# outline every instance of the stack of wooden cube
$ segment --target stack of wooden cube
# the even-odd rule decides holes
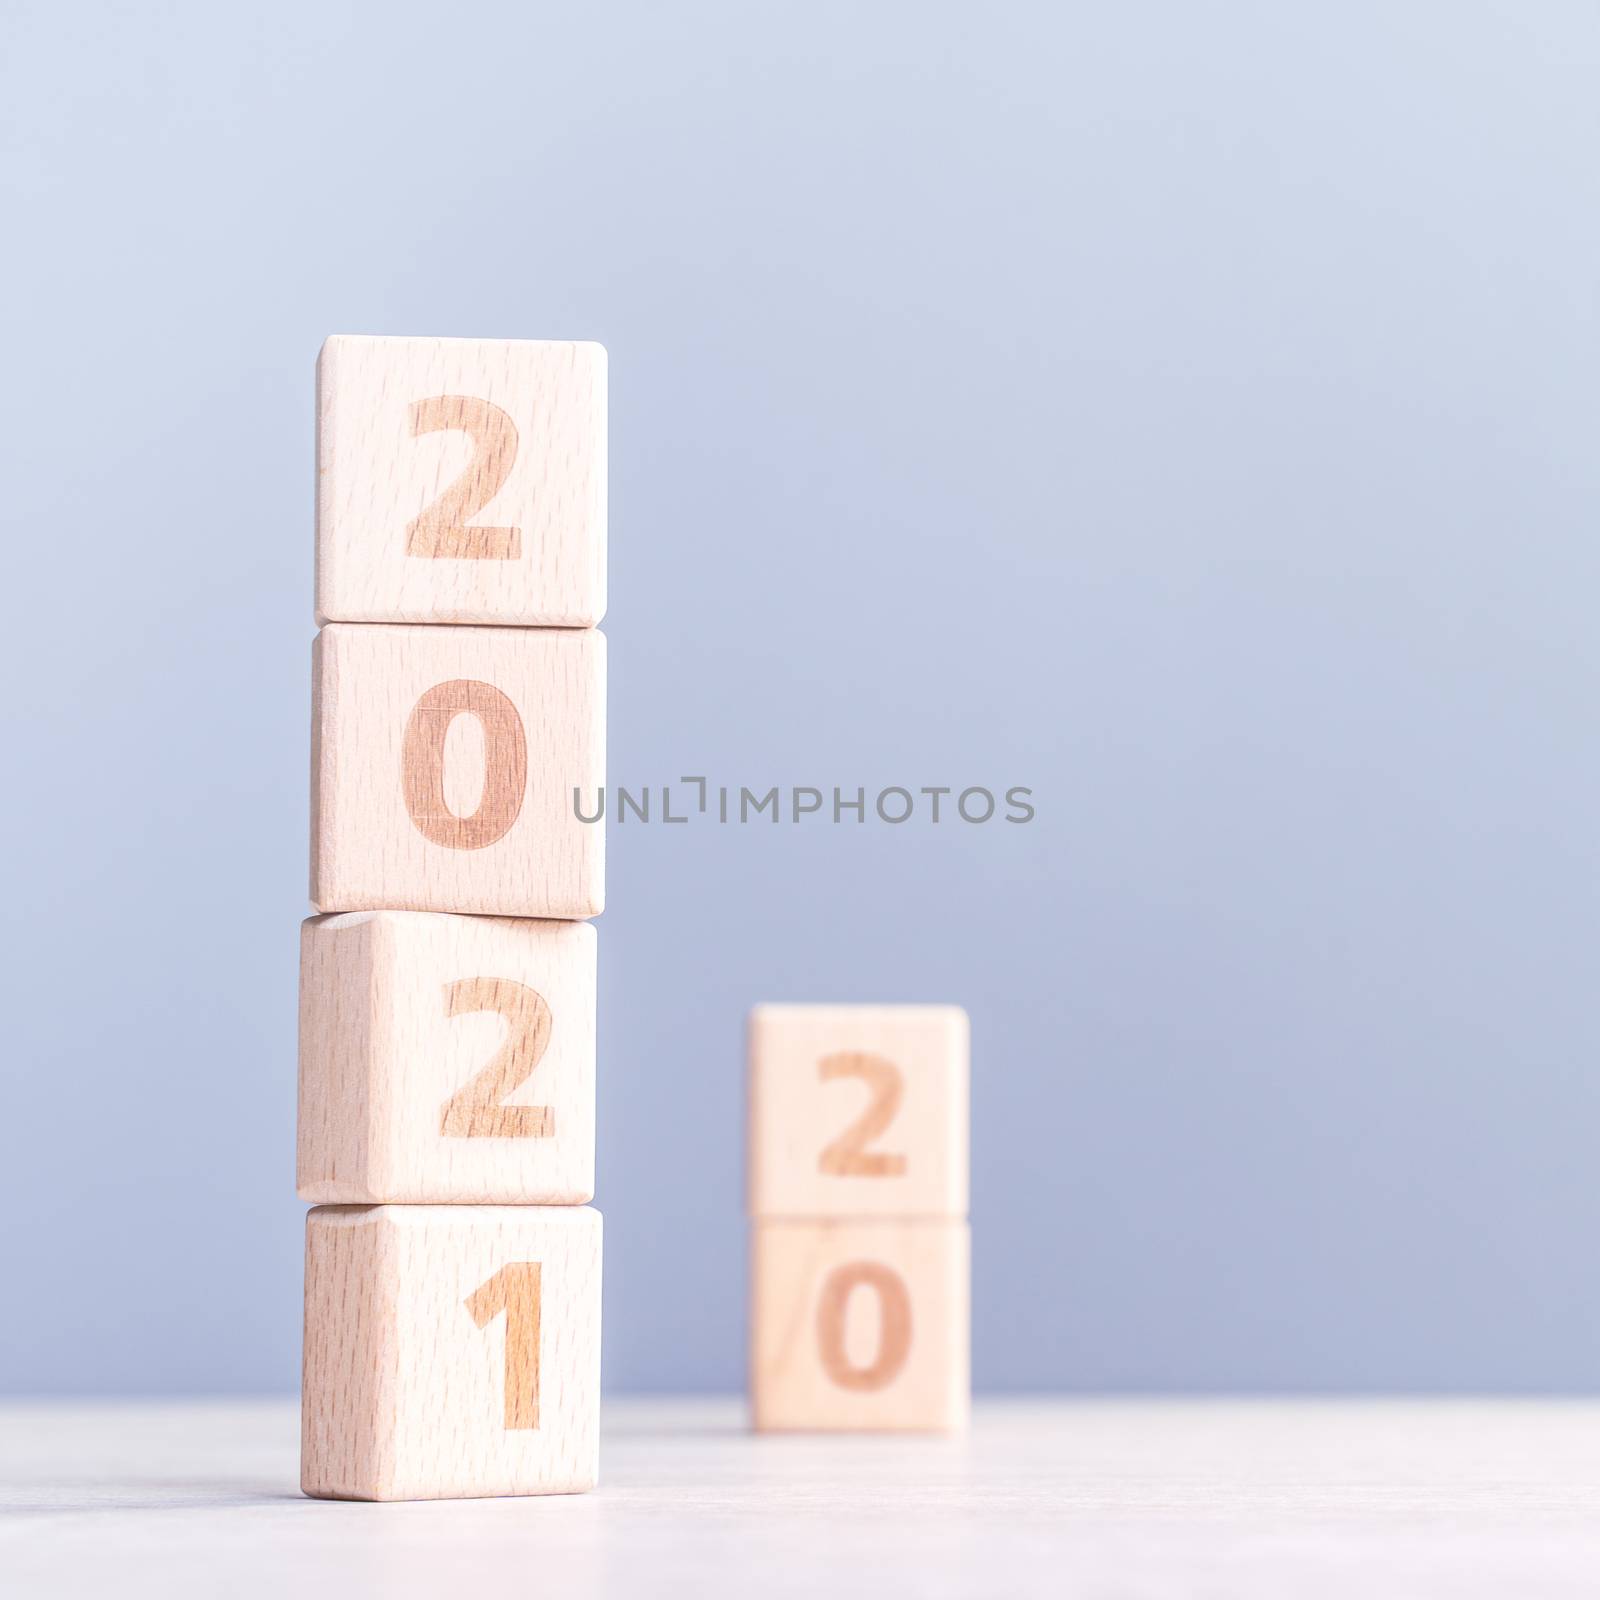
[[[311,917],[302,933],[298,1189],[308,1214],[301,1485],[309,1495],[379,1500],[580,1491],[597,1481],[602,1221],[585,1203],[594,1193],[596,934],[586,920],[603,908],[603,826],[580,821],[574,796],[603,790],[606,496],[605,351],[589,343],[333,337],[318,361],[317,637],[314,680]]]
[[[965,1011],[949,1006],[767,1005],[752,1012],[749,1031],[749,1205],[752,1221],[751,1399],[754,1423],[760,1429],[877,1430],[956,1430],[969,1413],[969,1027]]]

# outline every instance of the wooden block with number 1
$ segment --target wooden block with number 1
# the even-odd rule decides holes
[[[597,1481],[600,1356],[601,1218],[589,1207],[407,1206],[320,1207],[308,1213],[302,1425],[302,1489],[314,1497],[392,1500],[579,1492]]]

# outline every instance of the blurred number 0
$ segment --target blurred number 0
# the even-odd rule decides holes
[[[824,1282],[817,1312],[817,1333],[820,1357],[827,1376],[839,1386],[853,1391],[870,1392],[885,1388],[901,1372],[910,1349],[912,1321],[909,1294],[902,1278],[882,1263],[854,1262],[837,1267]],[[861,1287],[876,1293],[879,1304],[878,1348],[871,1362],[864,1366],[852,1365],[845,1348],[846,1311],[852,1292]]]

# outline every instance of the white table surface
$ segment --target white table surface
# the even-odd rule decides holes
[[[966,1440],[854,1436],[752,1437],[736,1401],[608,1401],[600,1489],[583,1497],[389,1505],[311,1502],[297,1494],[297,1408],[292,1402],[9,1405],[0,1409],[0,1594],[12,1600],[71,1595],[357,1597],[508,1600],[514,1596],[867,1596],[905,1600],[943,1596],[1314,1597],[1600,1596],[1600,1402],[1070,1401],[983,1403]]]

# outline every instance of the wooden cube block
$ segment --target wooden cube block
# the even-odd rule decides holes
[[[965,1426],[969,1410],[969,1230],[964,1222],[932,1219],[812,1222],[766,1220],[755,1224],[753,1241],[751,1397],[755,1427],[766,1430],[955,1430]]]
[[[601,1217],[587,1207],[337,1206],[314,1209],[308,1215],[302,1422],[302,1489],[317,1497],[392,1500],[576,1492],[597,1482],[601,1287]]]
[[[588,627],[598,623],[605,609],[606,503],[606,353],[593,343],[335,336],[325,343],[318,364],[317,609],[320,620]]]
[[[298,1194],[312,1202],[582,1204],[594,1193],[596,934],[588,923],[514,920],[411,912],[365,912],[309,919],[301,929]]]
[[[603,903],[603,823],[580,821],[575,792],[585,815],[594,816],[604,777],[604,638],[597,632],[331,624],[319,634],[314,655],[312,901],[323,912],[385,908],[582,919],[599,912]]]
[[[763,1005],[752,1011],[749,1027],[749,1208],[758,1217],[887,1216],[965,1216],[968,1210],[969,1078],[969,1026],[963,1009],[944,1006]]]

